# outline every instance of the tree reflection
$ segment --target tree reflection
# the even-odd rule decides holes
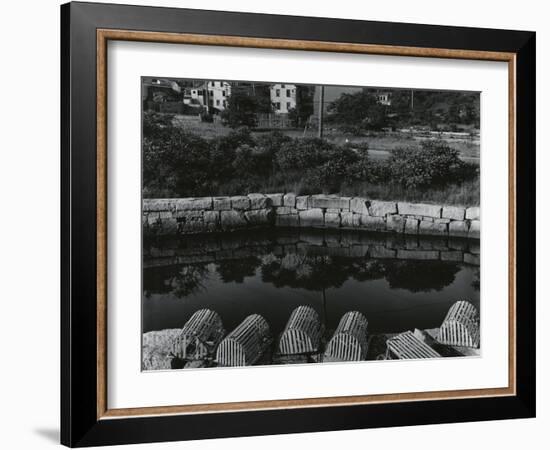
[[[412,292],[419,292],[440,291],[450,284],[454,282],[456,274],[460,271],[460,267],[456,264],[444,263],[440,261],[404,261],[392,260],[387,263],[386,268],[385,277],[391,288],[395,288],[406,289]]]
[[[233,259],[219,262],[216,264],[218,275],[219,273],[221,280],[227,283],[232,282],[243,283],[245,277],[249,277],[254,276],[257,268],[259,267],[261,262],[259,258],[255,257],[243,257],[245,258]]]
[[[344,243],[341,247],[323,245],[324,238],[320,240],[321,244],[312,244],[311,237],[307,245],[285,245],[284,252],[276,252],[275,247],[283,248],[281,244],[275,245],[275,238],[268,236],[261,241],[262,245],[251,246],[250,238],[245,247],[233,247],[230,259],[223,259],[212,252],[212,261],[208,263],[194,263],[161,267],[151,267],[144,270],[144,293],[147,298],[152,293],[170,293],[179,299],[206,290],[206,279],[210,272],[216,272],[224,283],[243,283],[247,277],[254,277],[258,271],[263,282],[270,283],[276,287],[300,288],[313,291],[322,291],[329,288],[340,288],[346,281],[351,279],[361,282],[386,279],[391,289],[404,289],[414,293],[419,292],[440,291],[455,281],[456,275],[462,268],[458,263],[435,261],[385,259],[372,259],[362,256],[350,256],[350,252]],[[479,268],[474,269],[472,287],[479,292]],[[237,237],[244,242],[244,237]],[[201,243],[194,242],[195,247]]]
[[[144,273],[144,294],[146,298],[150,297],[152,293],[169,293],[173,295],[177,298],[183,298],[193,294],[196,294],[205,290],[205,280],[209,275],[208,265],[202,264],[194,264],[192,265],[177,265],[148,269]]]

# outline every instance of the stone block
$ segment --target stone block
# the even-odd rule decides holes
[[[325,250],[325,254],[332,257],[349,257],[350,255],[350,249],[347,247],[327,247],[323,250]]]
[[[322,209],[318,208],[313,208],[315,209],[311,209],[299,212],[299,218],[301,226],[324,226],[324,214]]]
[[[386,222],[383,217],[375,217],[371,216],[361,215],[360,218],[360,224],[361,228],[366,230],[373,231],[386,231]]]
[[[281,206],[275,208],[275,214],[278,215],[284,215],[297,214],[298,212],[298,210],[296,208],[292,207]]]
[[[438,260],[440,251],[430,250],[397,250],[397,259],[422,260]]]
[[[409,215],[416,216],[414,215],[426,216],[436,218],[441,218],[441,212],[442,208],[440,205],[436,205],[416,203],[411,203],[399,202],[397,205],[398,214],[403,215]]]
[[[176,208],[176,211],[195,210],[207,210],[212,209],[212,197],[200,197],[198,198],[187,198],[173,200]]]
[[[276,215],[275,220],[275,222],[276,226],[283,227],[296,227],[300,226],[299,218],[298,214],[291,214],[287,215]]]
[[[320,194],[311,196],[309,204],[310,208],[330,208],[348,210],[350,209],[350,197],[341,197],[333,195],[328,195]]]
[[[341,224],[341,222],[340,213],[329,212],[325,213],[324,218],[325,226],[329,228],[339,228]]]
[[[450,249],[463,251],[467,251],[469,246],[469,244],[468,240],[456,237],[457,238],[454,238],[450,236],[448,242],[448,246]]]
[[[311,245],[324,246],[324,232],[320,230],[312,230],[304,229],[300,230],[298,240],[306,243]]]
[[[389,249],[381,245],[373,245],[369,247],[369,252],[368,254],[370,258],[381,259],[396,259],[397,250]]]
[[[386,219],[386,227],[388,231],[392,231],[400,233],[404,232],[405,221],[404,217],[398,214],[393,214],[395,215],[388,215]]]
[[[272,209],[266,209],[255,209],[245,212],[245,216],[249,224],[254,226],[263,225],[269,225],[273,224],[274,213]]]
[[[173,216],[178,219],[179,219],[180,222],[184,222],[192,220],[197,220],[202,219],[204,212],[201,210],[180,210],[175,212],[174,211]]]
[[[417,249],[419,246],[418,236],[414,235],[415,236],[409,235],[405,235],[404,244],[404,248],[407,249]]]
[[[451,219],[443,218],[435,218],[437,219],[432,219],[432,221],[438,224],[449,224],[451,221]]]
[[[355,197],[350,200],[350,211],[354,213],[359,214],[368,215],[369,213],[368,204],[368,200],[364,198],[360,197]]]
[[[266,196],[264,194],[256,193],[247,194],[250,201],[250,208],[254,210],[259,209],[265,209],[269,207],[270,205],[270,199]]]
[[[480,244],[478,240],[471,240],[467,243],[469,244],[468,249],[470,253],[478,255],[480,254]]]
[[[283,206],[286,206],[294,208],[296,207],[296,195],[293,193],[288,193],[284,195],[283,200]]]
[[[420,221],[418,219],[414,218],[407,218],[405,222],[404,232],[407,234],[414,234],[414,235],[418,234],[418,229]]]
[[[370,215],[374,216],[378,216],[382,217],[391,214],[397,214],[397,205],[395,202],[383,201],[371,200],[368,209]]]
[[[442,213],[441,217],[444,218],[455,220],[464,220],[465,218],[465,208],[453,206],[443,206]]]
[[[361,215],[359,214],[354,213],[350,211],[351,212],[342,212],[341,215],[341,226],[344,227],[349,227],[353,228],[361,226],[360,225]]]
[[[351,245],[349,248],[349,252],[351,257],[361,258],[365,257],[368,252],[370,246],[366,245],[356,244],[358,245]]]
[[[308,195],[304,196],[297,196],[296,199],[296,209],[300,210],[304,210],[308,209],[309,205],[309,200],[310,196],[306,196]]]
[[[480,220],[480,208],[478,207],[470,207],[466,209],[466,219],[471,220]]]
[[[179,229],[179,225],[177,219],[175,218],[164,218],[166,219],[161,219],[161,224],[162,234],[169,235],[173,235],[177,234]]]
[[[425,236],[419,235],[418,239],[419,243],[419,248],[427,250],[436,250],[445,251],[449,250],[447,236]]]
[[[480,221],[478,220],[471,220],[470,225],[468,232],[468,238],[475,239],[479,239],[480,237]]]
[[[451,221],[448,226],[449,228],[449,236],[458,237],[468,237],[469,223],[468,221]]]
[[[203,216],[196,214],[190,213],[186,215],[182,214],[176,219],[178,223],[179,232],[184,234],[187,233],[193,233],[207,231],[207,228],[204,223]]]
[[[276,207],[278,206],[282,206],[283,204],[283,195],[285,194],[280,193],[276,193],[274,194],[266,194],[266,196],[270,199],[271,203],[271,205]]]
[[[219,224],[220,218],[220,212],[218,211],[205,211],[203,215],[203,219],[205,223],[211,223],[217,225]]]
[[[448,223],[443,223],[427,221],[422,220],[419,225],[418,233],[422,235],[448,235]]]
[[[222,228],[228,230],[233,229],[244,228],[247,226],[247,222],[243,212],[231,210],[229,211],[221,211],[220,221]]]
[[[231,198],[229,197],[214,197],[213,200],[213,209],[218,211],[223,210],[230,210],[231,208]]]
[[[239,210],[248,210],[250,207],[250,199],[246,196],[232,196],[231,199],[231,205],[232,209]]]
[[[160,219],[169,219],[174,217],[172,211],[160,211],[158,214]]]
[[[175,199],[143,199],[143,211],[146,212],[171,211],[175,210]]]
[[[338,247],[342,245],[340,233],[325,233],[324,236],[324,241],[326,246],[329,247]]]
[[[464,253],[463,257],[464,257],[463,261],[467,264],[479,266],[480,264],[480,255],[476,255],[471,253]]]
[[[440,254],[440,259],[443,261],[462,262],[463,260],[463,252],[458,250],[448,250],[446,251],[441,251]]]

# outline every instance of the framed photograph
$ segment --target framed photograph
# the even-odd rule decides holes
[[[62,345],[62,444],[84,446],[535,417],[535,33],[530,32],[69,2],[61,7],[62,110]]]

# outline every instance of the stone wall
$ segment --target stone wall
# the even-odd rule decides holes
[[[178,199],[143,199],[143,229],[145,235],[171,235],[240,230],[252,227],[297,227],[337,229],[351,229],[381,232],[390,232],[411,235],[423,235],[457,237],[472,239],[480,239],[480,214],[479,207],[466,207],[400,202],[372,200],[360,197],[343,197],[323,194],[298,196],[292,193],[282,194],[267,194],[253,193],[245,196],[188,198]]]

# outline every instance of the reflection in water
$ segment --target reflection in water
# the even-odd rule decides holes
[[[423,238],[422,248],[411,251],[411,242],[396,243],[394,238],[390,244],[385,236],[317,235],[286,236],[277,233],[257,236],[197,237],[176,241],[147,243],[144,250],[143,290],[143,332],[181,327],[197,309],[210,308],[219,313],[227,330],[231,330],[247,315],[257,313],[265,317],[275,333],[280,332],[293,309],[302,304],[310,305],[320,314],[327,328],[335,328],[342,314],[351,310],[361,311],[369,319],[369,332],[397,332],[409,329],[438,327],[450,305],[459,299],[468,299],[479,308],[479,268],[468,264],[425,258],[439,258],[442,252],[454,255],[458,252],[437,241],[432,242]]]

